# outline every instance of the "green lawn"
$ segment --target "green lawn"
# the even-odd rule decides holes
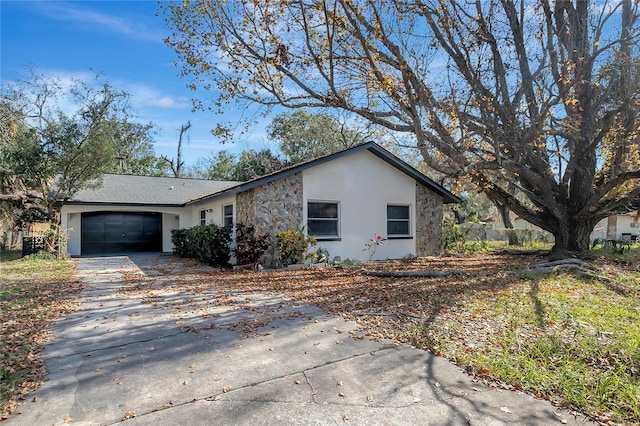
[[[432,323],[413,324],[398,335],[401,340],[429,349],[466,367],[478,376],[506,383],[514,389],[527,391],[540,398],[545,398],[576,409],[604,422],[609,420],[631,424],[640,423],[640,267],[640,246],[627,253],[594,261],[600,274],[609,276],[611,280],[595,280],[579,278],[567,273],[521,279],[499,278],[492,284],[454,295],[456,301],[443,312],[439,320]]]

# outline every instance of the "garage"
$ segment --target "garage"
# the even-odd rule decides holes
[[[160,213],[100,212],[96,213],[83,213],[81,219],[81,255],[112,254],[142,252],[153,252],[162,251],[162,218]]]

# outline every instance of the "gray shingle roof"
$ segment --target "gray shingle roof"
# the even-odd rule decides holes
[[[274,180],[282,178],[309,168],[361,150],[367,150],[392,166],[403,172],[442,196],[444,203],[458,203],[461,199],[388,151],[373,142],[368,142],[363,144],[301,164],[294,165],[268,175],[245,182],[155,177],[105,174],[102,187],[80,191],[73,198],[69,200],[67,204],[110,204],[180,206],[201,201],[209,200],[245,191]]]
[[[67,204],[103,204],[154,205],[177,206],[186,204],[190,200],[197,199],[210,194],[220,192],[241,182],[226,181],[142,176],[105,174],[102,186],[95,189],[85,189],[80,191],[69,200]]]

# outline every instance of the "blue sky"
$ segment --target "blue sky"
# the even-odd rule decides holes
[[[178,76],[179,69],[173,65],[177,55],[162,42],[169,32],[161,16],[155,16],[159,6],[156,0],[68,1],[1,0],[0,5],[0,77],[4,83],[15,79],[27,64],[34,64],[41,73],[64,78],[85,78],[90,75],[90,69],[103,73],[106,80],[115,88],[129,92],[140,121],[156,123],[159,129],[155,145],[156,153],[175,157],[179,127],[189,119],[192,124],[189,144],[184,147],[183,154],[187,163],[191,164],[199,158],[222,149],[228,149],[234,152],[251,148],[260,149],[268,146],[263,123],[244,140],[233,145],[222,145],[209,132],[219,122],[228,122],[230,116],[222,117],[213,113],[191,112],[191,100],[193,93],[186,86],[186,81]]]

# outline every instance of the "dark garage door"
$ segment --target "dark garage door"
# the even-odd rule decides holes
[[[157,213],[130,213],[102,212],[100,213],[83,213],[81,221],[81,251],[83,255],[162,251],[162,237],[161,214]]]

